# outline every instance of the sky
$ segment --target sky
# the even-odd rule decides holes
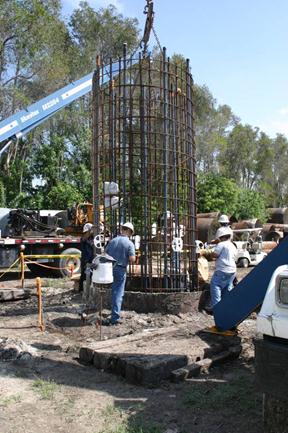
[[[168,55],[179,53],[190,59],[191,69],[195,82],[200,85],[207,85],[218,104],[228,104],[243,123],[258,127],[272,137],[279,133],[285,134],[288,138],[288,57],[287,53],[288,35],[287,19],[288,15],[288,0],[212,0],[154,0],[154,27],[162,45],[167,48]],[[112,4],[125,16],[138,18],[140,29],[144,30],[145,18],[143,11],[146,0],[87,0],[94,9]],[[63,15],[67,17],[79,4],[80,0],[62,0],[63,8]],[[157,42],[151,38],[151,49]]]

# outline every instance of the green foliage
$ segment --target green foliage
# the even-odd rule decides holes
[[[249,125],[245,125],[237,124],[230,133],[227,139],[227,146],[221,157],[225,175],[234,179],[241,186],[245,188],[253,188],[257,179],[257,174],[258,155],[261,155],[261,152],[258,152],[258,132],[258,128],[253,128]]]
[[[49,192],[44,200],[43,206],[49,209],[65,209],[71,206],[75,203],[81,202],[84,198],[81,194],[76,187],[68,183],[63,182],[59,182],[56,186],[53,186]]]
[[[233,215],[238,219],[244,219],[257,218],[264,222],[267,220],[265,197],[261,193],[245,188],[239,188],[236,183],[232,180],[219,175],[211,174],[200,174],[198,177],[197,188],[198,208],[198,212],[214,212],[218,211],[225,214]]]
[[[234,216],[238,219],[244,219],[257,218],[264,222],[267,220],[266,204],[265,199],[259,192],[246,189],[240,189],[238,199],[238,203],[235,213],[234,211]]]
[[[252,383],[247,378],[243,377],[226,383],[212,385],[208,383],[194,384],[191,391],[184,396],[184,403],[188,406],[201,407],[202,411],[205,407],[208,410],[215,409],[219,409],[219,410],[225,406],[231,408],[234,414],[245,413],[251,415],[261,417],[261,395],[257,393]]]
[[[198,176],[197,187],[197,192],[198,212],[204,212],[219,211],[225,214],[234,214],[237,208],[238,197],[239,191],[237,186],[234,181],[231,180],[216,174],[201,174]]]
[[[127,47],[128,51],[134,50],[138,42],[138,20],[130,18],[125,18],[120,14],[117,13],[117,9],[111,5],[104,9],[104,8],[97,11],[90,6],[87,1],[82,1],[79,8],[74,11],[71,17],[69,25],[71,34],[75,45],[74,59],[73,64],[79,73],[89,72],[95,68],[95,60],[97,55],[100,56],[104,64],[111,58],[115,59],[123,53],[123,44],[127,42]]]
[[[54,397],[55,392],[58,390],[58,386],[54,381],[50,380],[46,381],[39,378],[32,383],[32,388],[39,394],[41,399],[44,400],[52,400]]]
[[[103,410],[102,414],[104,418],[104,422],[105,426],[104,430],[101,430],[100,433],[162,433],[165,431],[161,426],[146,422],[142,418],[137,416],[132,420],[129,419],[124,411],[119,409],[112,405],[107,405],[107,407]]]
[[[12,395],[2,398],[0,398],[0,407],[2,406],[6,407],[13,404],[21,402],[22,398],[23,397],[19,394],[14,394],[16,395]]]
[[[0,181],[0,207],[5,207],[6,203],[5,196],[5,189],[3,184],[4,183]]]
[[[196,156],[197,166],[200,171],[207,173],[212,171],[216,173],[219,172],[219,158],[226,147],[228,131],[236,124],[238,120],[228,105],[217,106],[216,101],[210,91],[206,86],[199,86],[195,85],[194,90],[193,97],[195,117],[196,147]]]

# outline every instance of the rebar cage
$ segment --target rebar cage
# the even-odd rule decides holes
[[[128,221],[133,222],[135,229],[134,239],[137,259],[135,265],[131,266],[128,273],[126,289],[132,289],[152,291],[163,290],[196,290],[198,286],[197,277],[197,263],[195,247],[196,216],[195,161],[195,143],[194,138],[192,92],[193,83],[188,60],[180,65],[170,61],[166,56],[166,49],[153,60],[140,54],[138,58],[127,57],[125,46],[122,56],[117,63],[110,61],[109,65],[104,67],[98,60],[93,79],[92,119],[93,129],[92,162],[94,219],[97,232],[105,232],[107,236],[113,237],[118,234],[122,223]]]

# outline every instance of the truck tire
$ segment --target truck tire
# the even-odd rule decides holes
[[[238,267],[244,268],[248,268],[249,266],[249,262],[247,258],[242,258],[238,260]]]
[[[80,254],[79,257],[73,258],[67,258],[65,257],[57,259],[54,265],[56,267],[62,268],[58,270],[54,270],[54,275],[58,277],[64,277],[71,276],[71,266],[72,264],[74,269],[73,274],[80,273],[81,271],[81,252],[79,249],[75,248],[69,248],[61,252],[62,255],[76,254]]]

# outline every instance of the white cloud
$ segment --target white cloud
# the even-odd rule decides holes
[[[283,116],[288,115],[288,106],[284,107],[283,107],[279,110],[279,114]]]

